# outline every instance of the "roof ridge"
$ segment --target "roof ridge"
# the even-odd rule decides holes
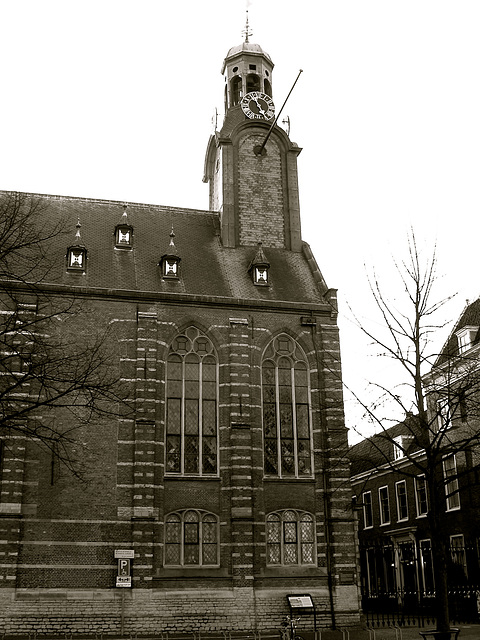
[[[161,205],[150,203],[141,203],[129,201],[94,198],[75,196],[70,196],[50,194],[35,193],[12,190],[0,190],[0,194],[18,193],[22,193],[23,195],[55,200],[78,201],[88,203],[110,204],[122,206],[125,204],[132,206],[144,208],[153,208],[165,211],[172,211],[206,213],[218,216],[218,212],[212,210],[200,209],[195,209],[184,207]]]

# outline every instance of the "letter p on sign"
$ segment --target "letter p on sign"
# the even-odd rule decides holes
[[[131,560],[128,558],[119,558],[118,561],[118,575],[121,576],[130,576],[131,572]]]

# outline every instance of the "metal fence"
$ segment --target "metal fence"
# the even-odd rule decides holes
[[[435,605],[435,585],[430,544],[428,540],[402,542],[394,544],[371,544],[361,546],[360,552],[362,607],[368,626],[372,628],[396,626],[430,626],[434,624],[436,616]],[[457,544],[450,549],[448,573],[450,618],[453,623],[480,623],[480,571],[478,550],[476,546],[461,547]]]

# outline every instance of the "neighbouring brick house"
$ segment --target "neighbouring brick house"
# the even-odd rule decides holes
[[[63,472],[52,455],[29,440],[4,438],[0,508],[0,632],[119,632],[121,623],[128,632],[277,628],[288,609],[287,594],[311,594],[320,626],[356,624],[359,618],[349,467],[338,453],[346,450],[347,436],[344,424],[336,291],[327,287],[308,245],[301,238],[296,159],[301,149],[276,125],[263,150],[259,149],[268,132],[273,61],[259,46],[246,42],[230,50],[224,62],[226,115],[222,128],[211,137],[206,153],[205,179],[210,185],[209,211],[71,197],[25,194],[42,203],[42,221],[61,221],[68,234],[55,235],[48,248],[49,269],[33,289],[21,291],[26,313],[39,314],[36,292],[54,302],[73,296],[86,313],[64,324],[59,319],[51,330],[80,341],[87,332],[104,331],[134,413],[121,410],[81,431],[82,444],[90,453],[82,462],[85,483]],[[132,588],[116,588],[117,552],[129,558]],[[61,410],[53,419],[64,420]]]
[[[364,607],[385,607],[386,600],[400,601],[404,608],[411,611],[420,606],[427,609],[436,589],[432,565],[432,532],[428,517],[431,501],[425,475],[429,468],[417,418],[411,414],[402,422],[352,446],[350,450],[352,482],[358,517],[362,592]],[[448,548],[448,579],[454,613],[456,607],[470,608],[470,614],[477,615],[476,594],[480,580],[480,507],[478,413],[479,390],[480,314],[480,299],[466,307],[432,369],[423,379],[428,406],[430,454],[439,452],[439,479],[436,490],[442,495],[441,530]],[[462,602],[454,599],[455,594],[461,594]]]

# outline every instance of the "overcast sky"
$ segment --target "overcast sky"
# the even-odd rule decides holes
[[[364,265],[386,274],[392,257],[405,255],[407,231],[412,225],[426,256],[437,242],[440,279],[438,296],[459,292],[449,311],[452,318],[458,317],[466,300],[479,297],[478,254],[480,147],[480,4],[479,0],[261,0],[129,0],[0,0],[2,91],[0,106],[0,189],[159,204],[207,209],[209,189],[202,182],[205,151],[215,107],[223,118],[223,80],[220,66],[230,47],[241,43],[247,3],[253,42],[260,44],[274,60],[273,93],[277,107],[281,106],[301,67],[304,71],[282,114],[291,118],[290,138],[304,149],[298,158],[303,238],[310,244],[329,287],[339,289],[344,381],[361,393],[367,381],[384,376],[386,365],[370,355],[369,348],[348,322],[348,304],[364,319],[373,318]],[[347,396],[347,424],[357,423],[361,414]]]

